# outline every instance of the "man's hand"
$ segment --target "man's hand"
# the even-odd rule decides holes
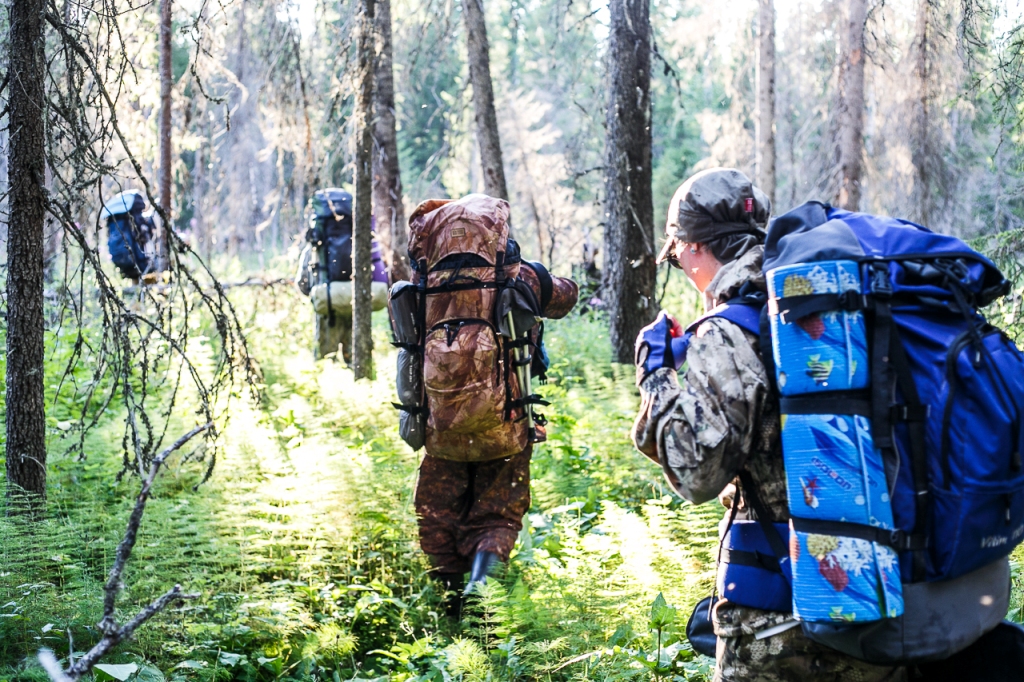
[[[636,340],[635,351],[635,362],[637,369],[637,385],[639,386],[648,375],[658,369],[669,367],[678,370],[685,358],[686,350],[689,344],[689,337],[676,319],[662,311],[653,323],[642,329]]]

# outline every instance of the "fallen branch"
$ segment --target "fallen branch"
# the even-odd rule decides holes
[[[38,655],[40,663],[53,682],[76,682],[89,673],[102,657],[114,647],[131,637],[138,628],[173,602],[198,598],[198,594],[184,593],[178,584],[144,608],[131,620],[123,626],[118,624],[114,617],[116,597],[122,587],[121,576],[135,544],[147,501],[159,469],[170,455],[182,447],[195,436],[214,427],[211,422],[193,429],[181,437],[152,460],[147,477],[139,492],[124,535],[117,549],[115,559],[104,587],[105,596],[103,617],[97,626],[103,638],[76,662],[71,663],[67,670],[63,669],[50,649],[42,649]]]
[[[225,283],[220,284],[221,291],[241,287],[255,287],[268,288],[285,285],[293,285],[295,281],[291,278],[278,278],[269,280],[262,278],[252,277],[241,282]],[[174,285],[167,283],[156,283],[152,284],[131,285],[122,288],[122,293],[126,296],[132,296],[143,292],[156,293],[168,292],[173,290]],[[214,289],[208,288],[204,291],[214,291]]]
[[[292,285],[295,281],[291,278],[279,278],[271,280],[253,277],[241,282],[227,283],[221,283],[222,289],[227,289],[239,287],[256,286],[267,288],[282,285]]]

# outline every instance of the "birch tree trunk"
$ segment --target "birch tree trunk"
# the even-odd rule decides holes
[[[470,80],[472,85],[476,127],[481,159],[485,193],[493,197],[509,200],[503,164],[490,70],[489,47],[482,0],[462,0],[467,40]]]
[[[372,268],[372,244],[371,227],[373,118],[374,0],[360,0],[357,30],[357,86],[355,116],[356,144],[355,159],[355,189],[353,217],[353,292],[352,369],[356,379],[372,377],[371,292]]]
[[[611,0],[607,71],[609,80],[605,156],[605,232],[606,262],[602,296],[609,312],[610,334],[614,361],[632,364],[635,339],[641,328],[653,320],[656,312],[654,297],[656,277],[653,225],[650,70],[651,41],[649,17],[649,0]]]
[[[45,0],[18,0],[7,5],[9,25],[8,92],[10,145],[8,170],[9,208],[6,297],[7,309],[6,350],[6,469],[8,498],[27,492],[32,509],[41,510],[45,504],[46,486],[46,465],[44,389],[44,286],[45,150],[44,131],[45,99],[44,22]]]
[[[171,144],[171,93],[172,85],[171,40],[172,31],[171,12],[172,0],[160,0],[160,48],[159,59],[160,87],[159,148],[160,162],[160,175],[159,179],[161,218],[156,236],[156,270],[161,271],[166,269],[169,255],[169,236],[171,216],[172,159]]]
[[[775,23],[774,0],[759,0],[758,46],[757,63],[757,113],[755,117],[756,137],[755,161],[757,184],[768,197],[774,208],[776,202],[775,191],[776,150],[775,135]]]
[[[381,243],[391,282],[410,279],[411,274],[408,258],[408,232],[405,222],[397,143],[393,67],[392,33],[390,0],[377,0],[375,10],[376,59],[375,64],[375,146],[373,152],[374,202],[378,239]]]
[[[930,146],[929,115],[930,43],[930,26],[931,0],[919,0],[918,4],[915,30],[917,49],[915,68],[915,77],[917,88],[917,95],[914,107],[915,135],[912,159],[916,175],[914,192],[917,212],[915,218],[920,224],[928,225],[930,217],[930,175],[927,168],[931,151]]]
[[[863,140],[864,84],[864,34],[867,11],[867,0],[849,0],[847,20],[847,25],[841,36],[838,148],[839,170],[838,190],[834,203],[845,209],[855,211],[860,210]]]

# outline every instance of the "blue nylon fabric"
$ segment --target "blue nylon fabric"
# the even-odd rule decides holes
[[[715,308],[689,325],[686,332],[683,336],[672,339],[671,347],[675,362],[675,369],[679,369],[685,361],[689,346],[699,325],[710,318],[717,317],[731,321],[750,333],[758,335],[760,331],[760,316],[761,306],[742,302],[725,302]]]
[[[742,303],[725,302],[715,308],[696,322],[690,327],[695,329],[701,322],[713,317],[717,317],[731,321],[747,331],[756,335],[760,334],[760,317],[761,307]]]
[[[112,260],[125,276],[138,279],[148,263],[148,259],[139,243],[133,236],[132,218],[130,214],[122,214],[108,219],[108,247]]]
[[[642,329],[636,340],[636,353],[638,357],[641,348],[646,345],[649,351],[643,365],[645,375],[662,368],[668,367],[679,368],[673,355],[673,348],[671,332],[673,324],[667,314],[663,310],[658,316],[655,321]]]
[[[979,293],[985,288],[999,283],[1003,278],[997,267],[986,257],[972,249],[960,239],[932,232],[927,228],[906,220],[847,211],[826,206],[826,214],[829,219],[840,219],[852,229],[865,253],[865,258],[898,259],[913,256],[931,259],[946,257],[951,258],[963,257],[968,261],[968,275],[961,280],[972,292]],[[897,263],[890,263],[890,276],[898,291],[904,291],[902,266]]]
[[[952,274],[964,288],[968,305],[981,305],[1001,295],[1004,279],[994,264],[956,238],[936,233],[908,221],[845,211],[820,204],[805,204],[777,220],[769,231],[768,243],[779,248],[766,256],[778,259],[782,244],[792,249],[794,239],[810,241],[803,249],[814,252],[815,228],[835,220],[847,225],[864,250],[862,277],[865,293],[870,293],[871,267],[874,262],[885,262],[896,301],[891,313],[906,353],[919,398],[929,409],[925,425],[925,448],[931,504],[925,526],[928,537],[926,581],[944,580],[966,574],[1008,554],[1024,537],[1024,475],[1019,462],[1024,449],[1024,354],[1004,336],[986,325],[983,317],[971,309],[965,317],[945,276]],[[910,533],[916,522],[909,433],[906,421],[893,425],[899,466],[890,472],[894,520],[897,527]],[[900,553],[902,580],[912,581],[911,552]],[[979,329],[984,341],[958,344],[956,353],[949,350],[961,339],[970,338],[970,329]],[[950,273],[948,265],[959,259],[961,270]],[[937,261],[946,273],[925,267]],[[904,404],[905,398],[897,391],[895,404]]]
[[[785,613],[792,611],[791,572],[791,562],[783,561],[780,566],[782,573],[768,570],[764,568],[733,563],[724,563],[717,577],[717,587],[719,594],[731,601],[743,606]],[[731,551],[736,550],[756,553],[769,557],[775,556],[757,521],[735,521],[723,541],[723,547]],[[787,523],[774,523],[775,527],[783,538],[789,538],[789,527]]]

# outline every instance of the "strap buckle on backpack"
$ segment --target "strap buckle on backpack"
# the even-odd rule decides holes
[[[407,405],[393,402],[392,405],[396,410],[401,410],[414,415],[421,414],[425,415],[430,413],[426,406]]]
[[[870,287],[871,293],[875,298],[888,299],[892,298],[894,292],[889,276],[889,268],[887,262],[883,261],[871,264]]]

